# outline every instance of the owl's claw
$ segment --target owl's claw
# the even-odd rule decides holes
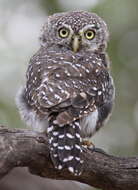
[[[105,155],[109,157],[111,156],[108,154],[103,150],[99,148],[96,148],[96,147],[92,150],[98,153],[100,153]]]
[[[97,152],[105,155],[109,157],[111,155],[109,155],[103,150],[99,148],[96,148],[95,145],[91,142],[87,140],[83,140],[85,141],[82,141],[82,146],[87,149],[93,152]]]
[[[91,142],[87,140],[84,140],[82,143],[82,145],[83,147],[88,149],[93,150],[95,149],[95,145]]]

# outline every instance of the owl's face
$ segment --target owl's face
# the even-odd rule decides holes
[[[47,46],[51,47],[53,46],[57,46],[64,49],[64,51],[69,50],[76,52],[80,52],[82,50],[100,51],[104,51],[106,47],[108,39],[108,30],[106,25],[104,21],[94,13],[90,13],[82,11],[72,11],[74,12],[61,13],[55,14],[49,17],[47,23],[44,25],[43,30],[42,36],[40,38],[42,46]]]

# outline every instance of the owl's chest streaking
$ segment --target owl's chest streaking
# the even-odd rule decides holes
[[[31,60],[27,73],[27,85],[26,92],[29,105],[36,106],[37,109],[42,108],[40,109],[44,111],[52,107],[64,102],[72,97],[74,97],[78,94],[82,92],[86,92],[89,96],[96,97],[96,101],[99,103],[103,103],[105,97],[103,92],[106,90],[106,86],[109,79],[109,75],[107,69],[104,64],[104,61],[100,55],[90,53],[76,54],[71,53],[73,52],[63,53],[58,53],[54,51],[48,51],[42,48]]]

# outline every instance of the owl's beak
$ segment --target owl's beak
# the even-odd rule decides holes
[[[72,39],[72,48],[75,53],[79,50],[80,44],[80,36],[78,35],[74,35]]]

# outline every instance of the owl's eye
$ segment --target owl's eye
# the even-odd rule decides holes
[[[62,38],[67,38],[69,35],[69,30],[66,28],[63,28],[59,29],[58,33],[59,31],[59,36]]]
[[[91,30],[87,30],[85,33],[85,35],[86,39],[91,40],[95,37],[95,31]]]

